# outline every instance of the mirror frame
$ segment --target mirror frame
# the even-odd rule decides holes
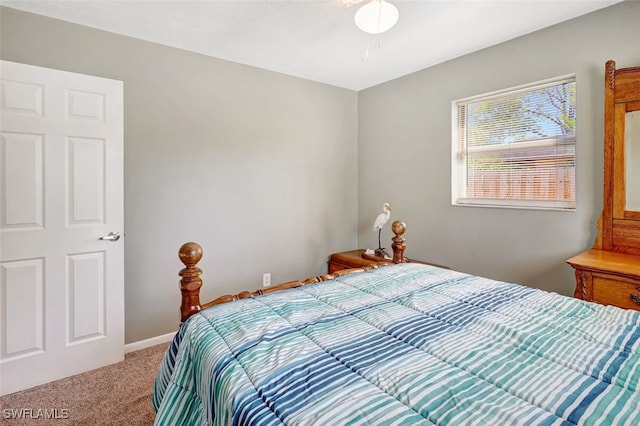
[[[604,134],[604,187],[603,210],[599,223],[599,234],[594,247],[604,250],[636,254],[640,254],[640,212],[630,211],[625,210],[626,199],[625,184],[625,116],[627,112],[640,110],[640,67],[621,68],[616,70],[614,60],[608,60],[605,66]]]

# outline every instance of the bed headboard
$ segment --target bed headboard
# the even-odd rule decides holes
[[[180,311],[181,323],[192,315],[207,307],[232,301],[264,294],[290,288],[294,288],[309,284],[328,280],[349,274],[396,263],[403,263],[407,261],[404,255],[406,247],[404,236],[406,225],[403,221],[394,221],[391,228],[395,235],[392,239],[393,258],[390,262],[383,261],[361,268],[340,270],[333,273],[308,278],[302,281],[292,281],[253,291],[246,291],[233,295],[224,295],[206,303],[200,303],[200,290],[203,283],[201,278],[202,270],[197,266],[203,255],[203,248],[197,242],[189,242],[182,245],[178,252],[178,257],[185,267],[179,273],[180,279],[181,303]]]

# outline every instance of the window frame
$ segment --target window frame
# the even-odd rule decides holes
[[[573,73],[485,93],[464,98],[453,100],[451,104],[451,127],[452,131],[451,148],[451,200],[452,206],[501,208],[535,210],[549,210],[575,212],[577,203],[577,181],[576,177],[577,167],[577,142],[578,136],[576,120],[575,136],[572,143],[574,147],[573,168],[574,200],[534,200],[495,198],[484,198],[466,197],[466,177],[467,167],[460,150],[460,141],[459,137],[460,125],[459,108],[461,104],[467,104],[475,102],[489,100],[505,96],[528,92],[572,82],[576,85],[576,92],[575,110],[577,118],[577,81],[575,73]],[[544,144],[547,139],[541,139],[537,143]],[[527,141],[519,143],[530,144],[533,142]]]

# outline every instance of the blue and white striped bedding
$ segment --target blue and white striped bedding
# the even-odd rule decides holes
[[[640,312],[602,306],[530,288],[419,264],[401,264],[346,276],[325,282],[215,306],[191,317],[176,334],[156,378],[153,401],[157,413],[156,424],[321,425],[640,425]]]

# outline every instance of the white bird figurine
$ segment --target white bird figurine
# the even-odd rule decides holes
[[[375,220],[373,227],[374,231],[378,230],[378,237],[379,247],[376,251],[376,254],[383,256],[386,254],[385,250],[381,246],[381,231],[382,227],[386,224],[390,217],[391,207],[388,203],[384,203],[383,208],[383,213],[379,214]]]

